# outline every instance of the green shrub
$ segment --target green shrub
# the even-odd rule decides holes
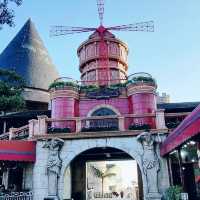
[[[181,122],[180,121],[176,121],[176,122],[171,121],[166,123],[167,128],[172,129],[177,127]]]
[[[85,86],[82,86],[80,87],[81,91],[86,92],[92,92],[96,91],[100,89],[100,87],[96,85],[89,85]],[[113,84],[109,86],[105,86],[106,88],[115,89],[126,87],[127,82],[123,83],[121,83]]]
[[[91,92],[96,90],[100,88],[99,87],[95,85],[84,85],[86,86],[81,86],[80,89],[81,91],[86,92]]]
[[[110,85],[110,88],[121,88],[126,87],[127,82],[123,82],[125,83],[119,83]]]
[[[68,128],[58,128],[50,127],[50,129],[49,127],[47,131],[49,134],[58,133],[70,133],[71,131],[71,129],[67,127]]]
[[[151,129],[151,128],[149,124],[133,124],[129,126],[129,130],[147,130]]]
[[[112,127],[87,127],[89,128],[83,127],[81,131],[82,132],[92,132],[107,131],[117,131],[118,129],[119,128],[114,126]]]
[[[70,82],[59,81],[61,82],[52,82],[54,83],[50,84],[49,89],[56,88],[64,88],[66,86],[70,86],[75,88],[79,88],[78,84],[77,84],[73,82],[68,81]]]
[[[128,80],[127,84],[134,83],[132,84],[143,83],[149,83],[153,85],[157,85],[155,79],[151,78],[153,77],[149,77],[137,76],[139,77],[135,77],[130,80]]]
[[[166,200],[179,200],[180,199],[180,195],[182,191],[182,187],[180,186],[171,186],[166,190],[164,198]]]

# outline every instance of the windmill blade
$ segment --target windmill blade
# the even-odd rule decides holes
[[[141,31],[150,32],[154,32],[154,22],[152,21],[146,21],[148,22],[143,22],[131,24],[118,26],[109,27],[107,28],[108,30],[121,31]]]
[[[97,29],[95,28],[82,27],[78,27],[62,26],[51,26],[50,32],[50,36],[58,36],[72,34],[78,33],[89,32],[94,31]]]

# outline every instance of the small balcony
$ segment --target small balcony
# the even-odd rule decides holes
[[[46,121],[47,132],[48,134],[57,133],[72,133],[91,132],[112,131],[138,130],[142,130],[142,126],[145,129],[155,129],[155,114],[147,114],[145,115],[131,115],[121,116],[111,115],[101,116],[81,117],[77,117],[65,119],[53,119],[47,118]]]
[[[136,135],[148,129],[152,132],[167,132],[168,130],[165,125],[164,113],[163,110],[158,110],[154,113],[145,113],[140,115],[132,114],[127,114],[122,116],[116,115],[95,116],[87,117],[74,117],[62,119],[53,119],[46,116],[38,116],[38,120],[34,119],[29,121],[29,124],[20,128],[11,128],[8,133],[0,135],[0,140],[30,140],[40,138],[51,138],[52,136],[64,138],[82,138],[86,137],[90,138],[97,137],[120,137],[128,135]]]

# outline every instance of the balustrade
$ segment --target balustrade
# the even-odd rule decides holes
[[[53,119],[47,118],[46,121],[47,125],[46,126],[47,128],[45,134],[47,133],[51,134],[56,133],[73,133],[88,132],[109,131],[116,131],[137,130],[143,130],[148,128],[151,129],[156,129],[155,125],[156,115],[156,114],[152,113],[154,114],[147,114],[139,115],[129,114],[122,116],[111,115],[107,116],[103,116],[81,117],[75,117],[64,119]],[[147,124],[143,124],[141,123],[143,118],[145,118],[148,123]]]
[[[32,192],[12,192],[10,193],[4,193],[0,194],[0,200],[33,200],[33,196]]]
[[[103,116],[81,117],[74,117],[62,119],[53,119],[46,116],[39,116],[37,120],[30,120],[28,125],[24,126],[20,128],[11,128],[8,133],[0,135],[0,140],[9,140],[30,139],[36,136],[43,136],[47,134],[51,134],[62,133],[62,134],[69,133],[73,133],[77,134],[83,132],[92,132],[105,131],[103,132],[112,131],[119,131],[123,132],[124,131],[135,130],[158,129],[166,129],[165,123],[164,112],[163,110],[159,110],[155,113],[146,113],[138,115],[134,114],[127,114],[122,116],[112,115]],[[143,123],[145,120],[146,124]]]

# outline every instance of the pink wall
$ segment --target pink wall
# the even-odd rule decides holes
[[[52,100],[52,118],[56,119],[65,119],[63,118],[78,116],[83,117],[87,116],[89,112],[95,108],[96,106],[105,105],[109,105],[119,111],[121,115],[134,113],[135,114],[151,113],[155,113],[156,109],[156,98],[154,94],[135,94],[128,98],[114,98],[105,100],[87,99],[78,101],[73,98],[66,97],[62,97],[56,98]],[[154,119],[147,117],[143,118],[139,118],[137,119],[127,118],[125,121],[125,128],[128,129],[129,125],[137,123],[142,124],[147,124],[151,125],[152,128],[155,128],[155,119],[153,118]],[[59,127],[61,128],[70,127],[73,132],[75,129],[75,123],[76,122],[72,121],[70,122],[59,122],[53,123],[54,128],[55,127]]]
[[[60,98],[56,98],[52,100],[52,118],[60,118],[73,117],[75,114],[75,99],[66,97],[58,97]]]
[[[139,93],[140,94],[135,94],[131,96],[132,104],[132,110],[134,114],[152,113],[155,113],[156,109],[156,97],[155,95],[151,93],[147,93],[143,94]],[[151,125],[152,128],[155,128],[155,119],[147,117],[143,118],[136,119],[132,122],[134,123],[145,124],[147,124]]]
[[[76,108],[77,108],[77,102],[74,98],[64,97],[59,97],[52,100],[52,110],[51,117],[54,119],[64,119],[68,117],[72,117],[76,116],[76,115],[78,111]],[[67,122],[57,122],[52,124],[53,127],[65,128],[68,127],[73,131],[75,130],[75,123],[74,121],[71,121]]]
[[[94,108],[99,105],[108,105],[112,106],[118,110],[121,114],[121,115],[130,113],[129,112],[129,110],[128,99],[123,98],[111,98],[113,99],[103,100],[97,100],[93,99],[87,100],[81,100],[79,105],[79,109],[80,115],[81,117],[86,116],[87,116],[88,112]]]

